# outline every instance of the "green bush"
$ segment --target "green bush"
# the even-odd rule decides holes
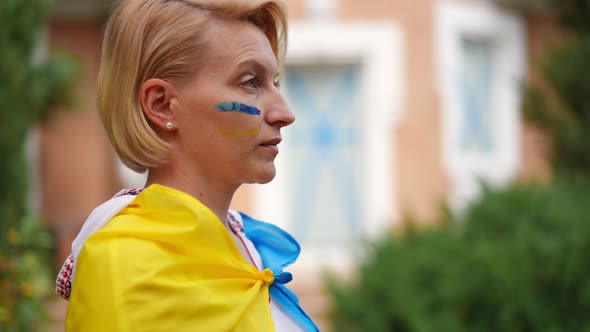
[[[585,262],[590,253],[590,185],[561,177],[555,183],[545,186],[529,184],[516,186],[503,191],[486,190],[481,200],[469,208],[457,222],[419,232],[411,231],[385,239],[376,244],[370,259],[360,267],[359,279],[353,284],[331,284],[330,289],[334,302],[334,331],[456,332],[501,331],[538,331],[557,332],[590,331],[590,265]]]

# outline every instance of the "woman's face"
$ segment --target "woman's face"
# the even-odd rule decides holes
[[[182,169],[191,172],[196,171],[212,180],[220,180],[227,184],[234,185],[245,183],[267,183],[275,177],[274,160],[278,153],[278,145],[281,140],[280,129],[294,122],[294,116],[290,111],[284,98],[278,89],[278,65],[268,40],[262,31],[251,23],[243,22],[226,22],[217,20],[212,22],[210,29],[206,33],[206,57],[205,66],[200,69],[193,81],[179,90],[171,105],[176,119],[177,137],[174,144],[175,161],[183,163]]]

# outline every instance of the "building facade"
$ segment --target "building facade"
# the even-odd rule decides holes
[[[329,303],[322,291],[324,268],[349,274],[358,255],[358,244],[398,227],[405,217],[431,222],[435,220],[443,203],[459,210],[478,196],[480,181],[499,187],[519,178],[549,177],[546,142],[542,133],[526,124],[520,113],[521,86],[528,80],[538,80],[536,66],[545,51],[561,39],[552,17],[545,12],[524,12],[486,0],[288,0],[290,25],[289,49],[285,66],[284,91],[297,119],[294,125],[284,130],[282,149],[277,161],[278,176],[271,184],[244,186],[236,195],[233,207],[260,219],[275,223],[293,233],[302,243],[303,251],[300,261],[293,269],[296,277],[293,283],[305,306],[324,327]],[[140,186],[144,175],[135,174],[121,166],[109,144],[96,114],[95,95],[99,56],[99,39],[110,1],[59,1],[47,30],[47,43],[51,49],[62,49],[74,55],[82,69],[74,87],[78,97],[72,111],[61,111],[38,131],[39,211],[56,235],[58,261],[68,256],[71,242],[91,210],[123,187]],[[64,304],[58,304],[53,308],[56,319],[63,319]]]

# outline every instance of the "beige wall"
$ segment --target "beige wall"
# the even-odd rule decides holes
[[[59,260],[65,259],[69,253],[69,246],[88,215],[95,207],[113,194],[119,186],[115,178],[111,148],[96,113],[95,102],[96,80],[98,68],[98,38],[102,22],[74,22],[52,22],[49,27],[49,41],[52,49],[65,50],[74,57],[80,67],[78,76],[74,85],[75,100],[69,108],[61,110],[42,127],[41,132],[41,208],[44,219],[56,230]]]

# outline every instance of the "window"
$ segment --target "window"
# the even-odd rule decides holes
[[[480,181],[484,181],[493,186],[501,186],[511,180],[516,174],[519,162],[520,142],[520,86],[526,70],[526,45],[524,28],[520,18],[487,2],[458,3],[442,0],[436,7],[437,12],[435,28],[438,81],[442,104],[444,164],[451,181],[450,204],[459,209],[479,195]]]
[[[461,112],[459,148],[464,154],[491,153],[494,147],[493,136],[493,130],[494,123],[492,111],[494,62],[493,45],[488,40],[472,38],[462,38],[462,55],[459,90],[461,102],[460,106]]]
[[[362,129],[361,102],[359,86],[360,75],[358,65],[329,65],[289,66],[286,72],[285,93],[297,117],[296,123],[290,128],[288,142],[291,154],[287,171],[289,177],[295,179],[288,202],[293,223],[292,228],[294,234],[300,241],[310,243],[319,248],[332,245],[344,245],[356,239],[360,226],[362,213],[361,194],[360,188],[363,181],[362,160]]]

